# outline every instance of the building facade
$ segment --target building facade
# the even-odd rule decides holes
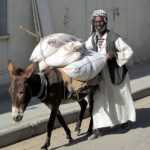
[[[150,59],[150,16],[150,0],[86,0],[46,0],[48,5],[51,21],[53,28],[53,33],[57,33],[61,32],[71,34],[76,36],[80,38],[84,41],[88,38],[90,30],[90,18],[91,14],[94,9],[103,9],[107,11],[108,15],[108,27],[121,35],[125,40],[133,49],[134,55],[128,65],[133,65]],[[27,33],[20,29],[20,25],[24,27],[35,33],[36,33],[35,26],[35,17],[33,11],[32,0],[1,0],[0,3],[0,67],[0,87],[9,83],[10,79],[8,75],[7,68],[7,63],[10,58],[18,67],[24,67],[31,62],[29,62],[29,58],[34,48],[38,42],[36,38]],[[4,88],[0,88],[1,94]]]

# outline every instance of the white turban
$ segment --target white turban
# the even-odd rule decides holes
[[[107,18],[107,14],[106,11],[102,10],[94,10],[92,14],[92,19],[97,16],[101,16]]]
[[[95,29],[93,25],[93,21],[94,17],[100,16],[103,17],[104,20],[107,25],[107,15],[106,11],[102,10],[94,10],[91,17],[92,22],[91,27],[91,33],[95,31]]]

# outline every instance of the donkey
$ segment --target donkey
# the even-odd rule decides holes
[[[64,90],[66,96],[69,92],[66,86],[63,81],[62,74],[59,69],[55,68],[48,68],[42,73],[37,73],[34,71],[37,63],[33,63],[28,66],[24,69],[19,68],[15,69],[15,65],[9,60],[8,65],[8,71],[10,75],[11,79],[9,90],[11,96],[12,102],[12,118],[17,122],[18,122],[23,119],[23,114],[26,109],[27,106],[31,99],[31,97],[37,97],[51,109],[51,112],[49,120],[47,126],[47,137],[45,142],[41,149],[47,149],[50,145],[51,133],[53,129],[55,120],[56,116],[58,120],[62,125],[70,142],[72,142],[71,132],[61,114],[59,107],[64,97]],[[76,129],[78,131],[80,127],[81,123],[85,110],[82,110],[82,109],[86,109],[86,105],[87,105],[83,97],[88,96],[89,92],[84,92],[78,94],[79,99],[84,101],[79,101],[80,106],[81,106],[81,113],[79,116],[79,120],[77,124]],[[88,131],[92,131],[92,118],[90,124]],[[86,91],[91,88],[90,93],[93,93],[93,86],[89,86]],[[93,94],[90,94],[90,98],[92,99]],[[92,107],[91,109],[90,113],[91,111],[92,113]],[[92,103],[93,99],[91,102]]]

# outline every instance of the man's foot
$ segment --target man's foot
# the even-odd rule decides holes
[[[130,127],[129,122],[125,122],[127,123],[123,123],[121,126],[122,129],[129,129]]]
[[[95,133],[94,131],[92,135],[88,137],[88,140],[93,140],[102,136],[103,136],[103,133],[99,131],[95,131]]]
[[[123,133],[125,133],[129,131],[130,129],[130,127],[129,122],[125,122],[127,123],[124,123],[121,125],[119,130],[118,131],[118,132]]]
[[[87,131],[86,133],[86,137],[87,135],[88,137],[92,135],[94,133],[92,132]]]

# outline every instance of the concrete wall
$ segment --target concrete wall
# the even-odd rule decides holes
[[[33,17],[32,13],[31,4],[31,0],[8,0],[8,33],[10,34],[9,45],[9,55],[10,57],[16,64],[22,66],[20,67],[24,67],[27,63],[29,63],[28,59],[35,45],[36,39],[35,39],[22,31],[22,30],[18,27],[23,26],[33,31],[34,31]]]
[[[138,63],[143,61],[144,60],[150,59],[150,0],[128,0],[128,40],[132,46],[134,51],[134,63]]]
[[[26,66],[29,62],[29,60],[28,59],[31,54],[32,51],[37,42],[36,39],[35,39],[24,32],[18,27],[23,26],[33,31],[34,31],[34,27],[33,20],[31,5],[31,0],[7,0],[8,6],[8,32],[9,36],[0,37],[0,85],[3,84],[8,83],[9,81],[9,77],[7,73],[7,65],[8,59],[10,59],[18,66],[22,67]]]
[[[109,19],[108,21],[110,30],[112,29],[122,35],[122,36],[133,49],[134,55],[131,61],[130,65],[141,62],[145,60],[150,59],[150,18],[149,16],[150,12],[150,0],[88,0],[48,0],[53,25],[55,33],[62,32],[74,35],[80,37],[84,41],[88,38],[90,30],[90,18],[91,14],[94,9],[104,9],[107,11]],[[7,73],[7,63],[8,59],[13,60],[17,66],[22,67],[26,66],[29,62],[29,57],[31,54],[33,49],[37,43],[36,39],[20,30],[19,27],[21,25],[29,29],[34,32],[34,26],[32,10],[31,4],[31,0],[8,0],[8,32],[11,36],[4,38],[0,39],[0,85],[9,82],[9,77]],[[120,13],[117,16],[117,10]]]
[[[69,0],[49,0],[50,7],[50,11],[52,15],[52,18],[55,32],[64,32],[68,33],[73,34],[83,39],[83,41],[87,39],[89,35],[90,29],[90,18],[91,14],[94,9],[104,9],[107,11],[108,15],[108,27],[121,35],[126,42],[131,46],[134,52],[134,57],[130,60],[129,65],[132,65],[136,63],[139,63],[145,60],[150,59],[150,23],[150,16],[149,18],[150,10],[150,1],[148,0],[107,0],[75,0],[77,1]],[[117,12],[118,10],[118,14],[117,16]]]
[[[80,37],[80,38],[85,40],[86,38],[86,3],[85,5],[86,0],[49,0],[49,5],[52,18],[53,22],[54,32],[63,32],[74,35]]]
[[[150,59],[150,29],[150,16],[149,18],[150,12],[150,1],[148,0],[142,0],[144,1],[138,0],[90,0],[86,0],[86,8],[87,34],[87,36],[90,29],[90,18],[91,14],[94,9],[104,9],[107,11],[108,15],[108,27],[121,35],[124,39],[132,48],[134,52],[134,54],[131,60],[130,61],[129,65],[142,62],[146,60]],[[119,15],[115,14],[118,8],[118,11]]]

